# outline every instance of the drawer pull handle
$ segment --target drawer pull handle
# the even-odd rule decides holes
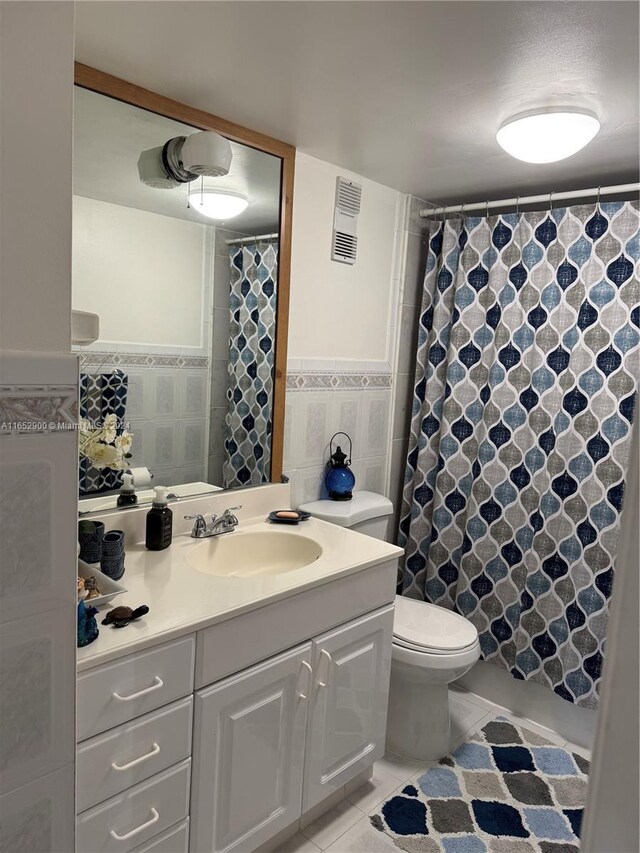
[[[110,835],[117,841],[124,841],[131,838],[158,822],[160,816],[158,811],[152,807],[151,810],[152,818],[136,828],[123,835],[118,835],[114,830],[110,830]]]
[[[327,671],[326,682],[319,679],[317,683],[319,688],[325,688],[328,686],[330,679],[332,664],[333,663],[332,658],[330,654],[327,650],[323,649],[321,651],[321,656],[325,656],[328,662],[327,665]]]
[[[309,672],[309,680],[310,682],[313,676],[313,672],[312,668],[309,663],[305,661],[301,661],[302,666]],[[303,692],[298,693],[298,698],[304,701],[308,700],[308,695]]]
[[[163,687],[164,683],[162,679],[158,676],[154,676],[154,683],[150,686],[132,694],[126,696],[122,696],[116,691],[113,692],[112,696],[119,701],[130,701],[152,692]]]
[[[148,753],[124,765],[119,765],[114,762],[110,766],[116,771],[126,771],[146,761],[160,753],[160,746],[154,742],[152,750]]]

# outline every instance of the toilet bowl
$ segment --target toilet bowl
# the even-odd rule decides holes
[[[387,747],[394,752],[414,759],[438,760],[450,752],[450,723],[448,685],[468,672],[480,657],[480,648],[477,630],[471,622],[462,616],[437,605],[396,595],[387,732]],[[392,504],[388,499],[373,492],[354,492],[352,501],[346,502],[319,500],[298,507],[322,519],[380,539],[387,539]]]
[[[443,607],[397,595],[395,609],[390,690],[387,725],[387,746],[391,751],[412,758],[424,760],[438,760],[450,752],[450,722],[448,685],[468,672],[480,657],[480,646],[476,628],[469,620]]]

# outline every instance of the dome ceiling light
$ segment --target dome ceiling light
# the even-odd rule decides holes
[[[242,213],[247,207],[249,203],[247,198],[241,194],[228,191],[206,188],[199,188],[188,193],[188,206],[206,218],[217,220],[223,220],[230,219]]]
[[[597,117],[592,113],[567,107],[558,107],[526,112],[513,116],[501,125],[496,135],[497,142],[510,155],[525,162],[534,163],[546,163],[558,161],[571,156],[586,146],[596,135],[601,127]]]

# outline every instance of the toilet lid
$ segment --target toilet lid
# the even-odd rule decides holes
[[[471,622],[462,616],[442,607],[402,596],[396,596],[394,623],[394,640],[400,645],[418,650],[422,649],[431,653],[447,653],[460,651],[474,645],[478,638],[477,630]]]

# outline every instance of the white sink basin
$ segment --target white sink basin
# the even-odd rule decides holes
[[[187,563],[195,570],[205,574],[228,577],[245,577],[281,574],[304,567],[318,559],[322,553],[322,547],[313,539],[288,532],[234,532],[208,539],[192,548],[186,558]]]

